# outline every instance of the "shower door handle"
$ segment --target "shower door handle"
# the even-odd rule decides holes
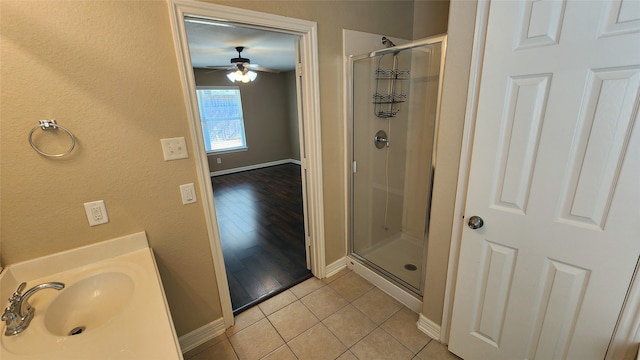
[[[468,221],[468,227],[475,230],[481,228],[484,224],[484,222],[482,218],[478,216],[471,216]]]
[[[387,137],[387,133],[382,130],[380,130],[375,134],[374,139],[374,145],[375,145],[377,149],[381,149],[386,146],[387,147],[389,147],[389,141]]]

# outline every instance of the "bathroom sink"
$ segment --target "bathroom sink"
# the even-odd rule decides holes
[[[80,248],[19,264],[7,265],[0,275],[0,298],[8,298],[21,282],[26,282],[28,287],[47,282],[60,282],[65,284],[64,289],[57,291],[47,290],[39,291],[29,298],[30,305],[35,309],[34,317],[25,331],[13,336],[3,336],[5,324],[0,322],[0,360],[19,360],[106,359],[133,360],[143,359],[166,360],[183,359],[171,319],[152,251],[148,246],[145,233],[139,233]]]
[[[74,336],[97,328],[108,322],[119,314],[129,304],[134,292],[134,282],[127,274],[112,271],[98,274],[84,278],[65,288],[49,305],[44,316],[44,325],[48,331],[57,336]]]

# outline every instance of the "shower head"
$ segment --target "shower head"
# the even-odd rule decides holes
[[[384,36],[382,38],[382,44],[386,46],[387,48],[396,46],[392,41]]]

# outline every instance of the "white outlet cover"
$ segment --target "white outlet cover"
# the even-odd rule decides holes
[[[90,226],[94,226],[110,222],[109,220],[105,205],[103,200],[96,201],[84,203],[84,206],[88,221]]]
[[[185,137],[176,137],[174,138],[169,138],[161,139],[161,143],[165,162],[166,161],[175,160],[188,158],[188,153],[186,145]]]

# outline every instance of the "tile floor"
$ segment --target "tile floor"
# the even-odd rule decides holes
[[[353,272],[345,269],[331,278],[320,280],[312,278],[236,316],[236,324],[221,335],[185,353],[185,360],[269,359],[274,360],[302,359],[377,360],[455,360],[460,359],[447,351],[446,347],[419,331],[415,325],[419,316]]]

